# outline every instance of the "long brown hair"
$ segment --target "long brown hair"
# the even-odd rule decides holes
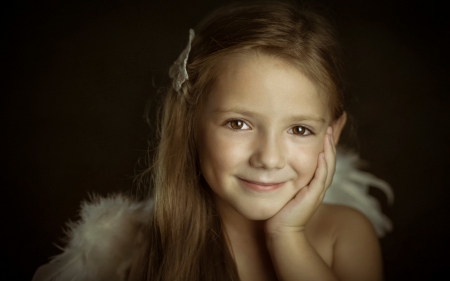
[[[160,118],[159,141],[153,163],[148,172],[153,176],[149,196],[153,198],[154,206],[153,218],[147,229],[147,246],[134,266],[138,273],[132,274],[140,280],[160,281],[165,280],[239,280],[236,267],[233,261],[225,239],[220,218],[216,210],[211,190],[202,177],[197,162],[197,148],[195,140],[196,117],[218,74],[223,61],[250,52],[258,52],[277,57],[295,66],[312,80],[327,95],[331,112],[336,120],[343,112],[343,100],[339,61],[338,47],[331,27],[322,17],[310,11],[302,10],[292,4],[280,2],[263,2],[265,3],[236,4],[224,7],[213,13],[200,24],[193,42],[187,66],[189,78],[178,92],[171,87],[167,91]]]

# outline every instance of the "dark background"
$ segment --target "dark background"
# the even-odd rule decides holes
[[[193,27],[211,10],[229,1],[112,1],[9,1],[0,3],[1,31],[1,106],[2,218],[1,280],[30,280],[37,267],[59,251],[51,242],[60,242],[64,223],[69,219],[75,219],[80,200],[86,199],[89,192],[104,193],[130,190],[134,174],[142,168],[137,161],[145,155],[147,143],[154,136],[142,117],[149,98],[154,97],[158,87],[165,85],[168,69],[184,47],[188,36],[188,28]],[[343,0],[339,1],[312,1],[315,5],[334,18],[344,46],[348,87],[353,96],[347,108],[354,117],[358,141],[351,142],[370,165],[368,170],[392,184],[396,195],[395,205],[384,209],[394,223],[394,231],[381,240],[384,258],[386,280],[437,280],[449,275],[449,182],[448,178],[450,102],[448,81],[449,67],[449,26],[444,1]],[[154,98],[149,104],[154,108]]]

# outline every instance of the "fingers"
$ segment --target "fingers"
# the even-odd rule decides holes
[[[327,167],[327,173],[325,185],[326,189],[330,186],[332,181],[335,170],[336,160],[336,148],[333,135],[332,127],[328,127],[327,132],[324,143],[324,151]]]
[[[331,184],[335,170],[336,158],[336,149],[332,132],[332,128],[330,126],[325,134],[324,147],[324,151],[319,154],[318,165],[315,172],[314,177],[310,183],[309,190],[313,191],[321,203],[325,195],[326,191]]]
[[[318,192],[316,193],[319,197],[323,193],[326,188],[326,183],[328,171],[326,160],[325,152],[321,152],[319,155],[318,161],[318,165],[315,172],[314,177],[310,184],[311,190]]]

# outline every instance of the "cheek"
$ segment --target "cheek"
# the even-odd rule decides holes
[[[297,180],[299,185],[303,186],[309,183],[314,175],[317,167],[318,160],[318,156],[323,150],[323,141],[319,142],[315,142],[298,145],[294,148],[295,152],[290,154],[290,162],[297,175]]]
[[[249,150],[245,148],[245,145],[236,138],[231,137],[226,134],[219,134],[211,130],[205,130],[204,133],[199,136],[198,143],[198,150],[202,173],[210,184],[213,184],[212,180],[219,180],[224,176],[232,174],[239,167],[244,163],[247,156],[246,153]]]

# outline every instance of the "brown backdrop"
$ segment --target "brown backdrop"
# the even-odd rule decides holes
[[[168,69],[186,43],[188,32],[207,12],[228,1],[143,1],[15,1],[2,1],[0,10],[2,34],[1,54],[2,82],[1,86],[2,176],[2,276],[10,276],[6,280],[30,280],[35,268],[60,251],[51,242],[58,242],[67,219],[75,219],[80,200],[87,198],[89,192],[104,193],[129,190],[138,161],[145,153],[147,141],[153,137],[143,118],[144,108],[158,87],[165,84]],[[346,53],[348,89],[353,95],[348,106],[357,127],[358,142],[350,141],[369,163],[368,170],[391,183],[396,193],[395,205],[385,210],[394,222],[395,230],[381,241],[384,255],[386,280],[421,280],[440,279],[442,274],[448,275],[449,263],[448,219],[450,202],[448,189],[449,127],[449,26],[443,4],[438,1],[345,0],[341,1],[312,1],[335,19]]]

